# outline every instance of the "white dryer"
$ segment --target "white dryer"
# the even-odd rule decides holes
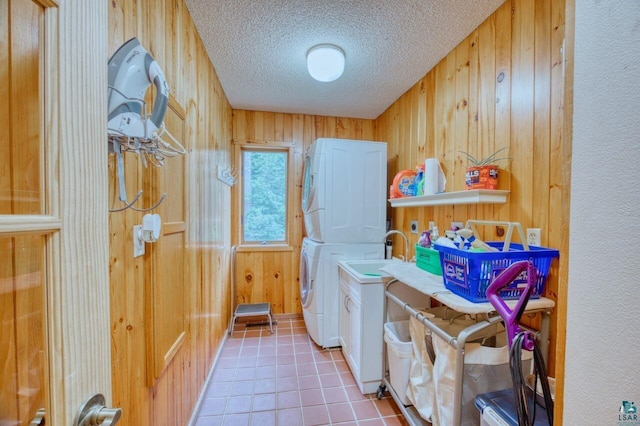
[[[303,241],[300,259],[300,298],[303,309],[303,314],[308,333],[317,344],[323,347],[332,347],[339,346],[339,274],[338,261],[345,259],[384,259],[384,245],[382,241],[374,243],[326,244],[316,242],[306,238]]]
[[[306,235],[314,241],[329,243],[380,243],[386,230],[387,143],[383,142],[361,141],[342,139],[321,138],[312,143],[305,154],[303,182],[302,206]]]

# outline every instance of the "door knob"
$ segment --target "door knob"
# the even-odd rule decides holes
[[[44,408],[40,408],[32,419],[29,424],[29,426],[41,426],[45,425],[46,421],[46,412]]]
[[[73,424],[75,426],[92,426],[97,425],[108,426],[115,425],[120,419],[122,412],[121,408],[109,408],[104,405],[106,404],[105,397],[101,394],[94,394],[85,401],[80,408]]]

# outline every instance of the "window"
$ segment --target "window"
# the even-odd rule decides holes
[[[272,148],[265,149],[242,147],[242,217],[241,234],[243,243],[287,243],[287,192],[288,150]]]

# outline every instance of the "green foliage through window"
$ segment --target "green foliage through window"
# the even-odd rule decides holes
[[[247,242],[282,242],[286,240],[287,151],[243,150],[242,154],[243,160],[243,239]]]

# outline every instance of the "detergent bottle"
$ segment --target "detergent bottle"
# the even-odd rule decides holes
[[[417,166],[416,186],[416,196],[420,196],[424,194],[424,189],[423,191],[424,183],[424,174],[425,168],[424,164],[421,164]]]
[[[397,173],[390,188],[390,198],[399,198],[411,196],[416,196],[416,172],[413,170],[402,170]]]
[[[432,245],[440,237],[438,228],[437,226],[433,226],[433,228],[431,231],[430,237],[432,242]]]

